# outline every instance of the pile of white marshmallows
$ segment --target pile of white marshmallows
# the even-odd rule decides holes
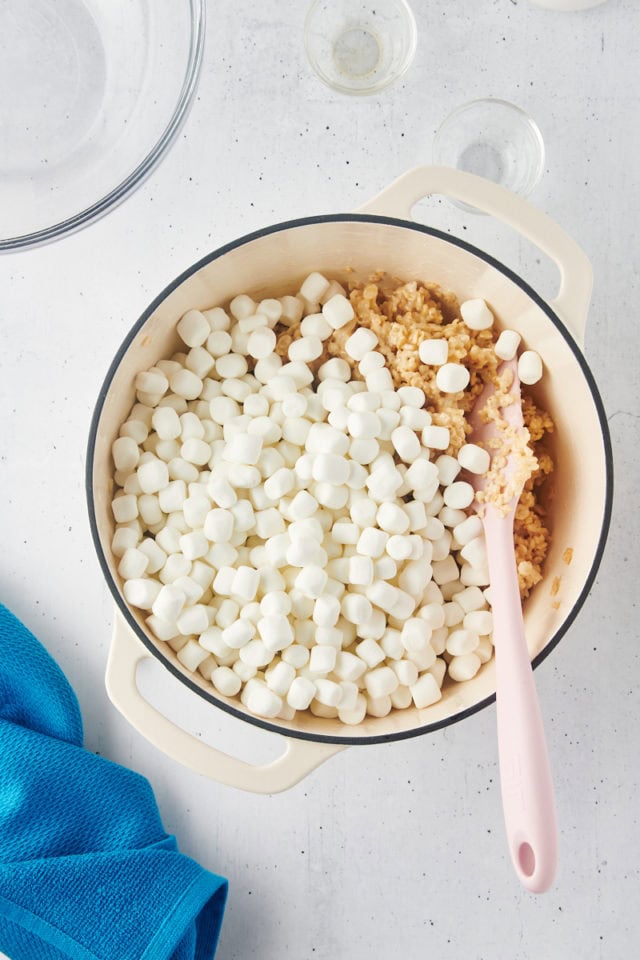
[[[240,694],[245,708],[259,717],[292,719],[298,709],[351,724],[413,705],[422,709],[439,700],[445,673],[454,681],[468,681],[492,655],[487,563],[480,519],[467,513],[475,494],[470,483],[457,479],[461,469],[482,474],[490,466],[487,452],[469,443],[456,459],[443,453],[449,445],[449,430],[432,424],[421,388],[394,386],[373,332],[361,326],[347,339],[345,349],[363,379],[354,380],[347,360],[334,357],[321,364],[315,377],[309,365],[323,356],[326,340],[355,317],[341,286],[314,272],[305,280],[298,295],[256,302],[241,294],[225,309],[189,310],[176,326],[187,350],[136,376],[137,401],[112,448],[118,490],[112,504],[116,527],[112,545],[127,602],[145,612],[148,629],[172,648],[185,669],[197,671],[227,698]],[[446,339],[423,341],[421,362],[439,366],[436,380],[441,391],[455,393],[465,388],[470,377],[464,365],[448,362]],[[482,299],[462,304],[463,321],[474,330],[491,326],[494,318]],[[285,362],[276,353],[275,325],[293,326],[301,321],[301,336],[291,343]],[[542,371],[538,356],[529,351],[520,357],[521,380],[534,383]],[[509,360],[518,351],[519,335],[503,330],[495,348],[499,356]]]

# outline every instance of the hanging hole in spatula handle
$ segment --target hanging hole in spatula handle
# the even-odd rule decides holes
[[[527,201],[508,190],[486,179],[448,167],[425,166],[412,169],[396,180],[370,201],[361,207],[358,212],[410,220],[414,205],[429,195],[437,194],[460,200],[494,217],[509,226],[528,239],[555,262],[560,274],[559,292],[550,304],[580,346],[583,342],[593,283],[593,274],[590,262],[583,250],[560,226]]]

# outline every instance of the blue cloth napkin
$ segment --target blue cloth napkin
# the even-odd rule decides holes
[[[215,953],[227,895],[227,880],[203,869],[196,862],[178,852],[175,838],[165,834],[151,787],[142,776],[91,753],[82,747],[82,723],[77,700],[63,673],[33,635],[8,610],[0,604],[0,950],[14,960],[209,960]]]

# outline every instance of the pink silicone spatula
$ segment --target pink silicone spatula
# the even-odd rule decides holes
[[[475,507],[483,519],[491,587],[496,673],[496,697],[499,761],[502,798],[507,841],[515,870],[525,889],[538,893],[546,891],[553,881],[557,860],[557,825],[552,781],[542,721],[525,637],[513,539],[513,526],[515,510],[522,488],[515,489],[503,515],[499,509],[478,502],[477,493],[485,488],[485,476],[469,475],[476,492]],[[491,440],[499,437],[499,426],[493,422],[484,423],[480,415],[496,388],[489,383],[476,400],[470,418],[473,431],[468,442],[484,445],[492,455]],[[514,401],[501,409],[501,416],[516,432],[524,429],[516,361],[502,363],[498,373],[513,370],[513,384],[508,390]],[[502,469],[504,484],[517,480],[517,456],[508,456]]]

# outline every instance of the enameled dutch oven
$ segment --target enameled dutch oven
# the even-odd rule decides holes
[[[99,560],[118,608],[105,681],[112,702],[139,732],[172,758],[209,778],[250,791],[271,794],[291,787],[319,764],[348,745],[364,745],[418,736],[468,717],[495,699],[494,660],[485,665],[471,681],[445,686],[441,701],[425,709],[409,708],[350,727],[305,713],[290,721],[260,719],[247,712],[239,700],[222,697],[200,674],[187,672],[170,648],[147,631],[141,612],[127,606],[111,546],[114,524],[110,506],[113,492],[111,445],[135,400],[134,375],[179,349],[175,323],[187,309],[220,306],[241,291],[259,299],[291,292],[314,269],[339,279],[365,278],[378,269],[402,280],[423,279],[454,291],[461,300],[480,296],[489,302],[501,325],[518,330],[528,348],[538,351],[545,363],[545,378],[533,389],[537,401],[551,412],[557,426],[551,442],[555,468],[547,498],[553,537],[542,580],[524,605],[525,630],[531,656],[536,667],[558,643],[583,605],[601,560],[609,524],[612,495],[612,475],[610,441],[603,407],[594,380],[581,350],[592,284],[592,270],[584,253],[554,222],[523,200],[485,180],[445,168],[425,167],[409,171],[356,213],[307,218],[271,226],[226,245],[199,261],[166,287],[134,325],[112,363],[99,396],[90,431],[87,466],[87,491],[91,526]],[[139,661],[154,656],[196,695],[240,719],[285,736],[285,751],[275,762],[255,767],[210,746],[172,723],[142,697],[134,679]],[[411,209],[418,200],[433,193],[457,198],[516,228],[556,262],[562,280],[557,298],[547,303],[520,277],[488,255],[462,241],[411,221]]]

